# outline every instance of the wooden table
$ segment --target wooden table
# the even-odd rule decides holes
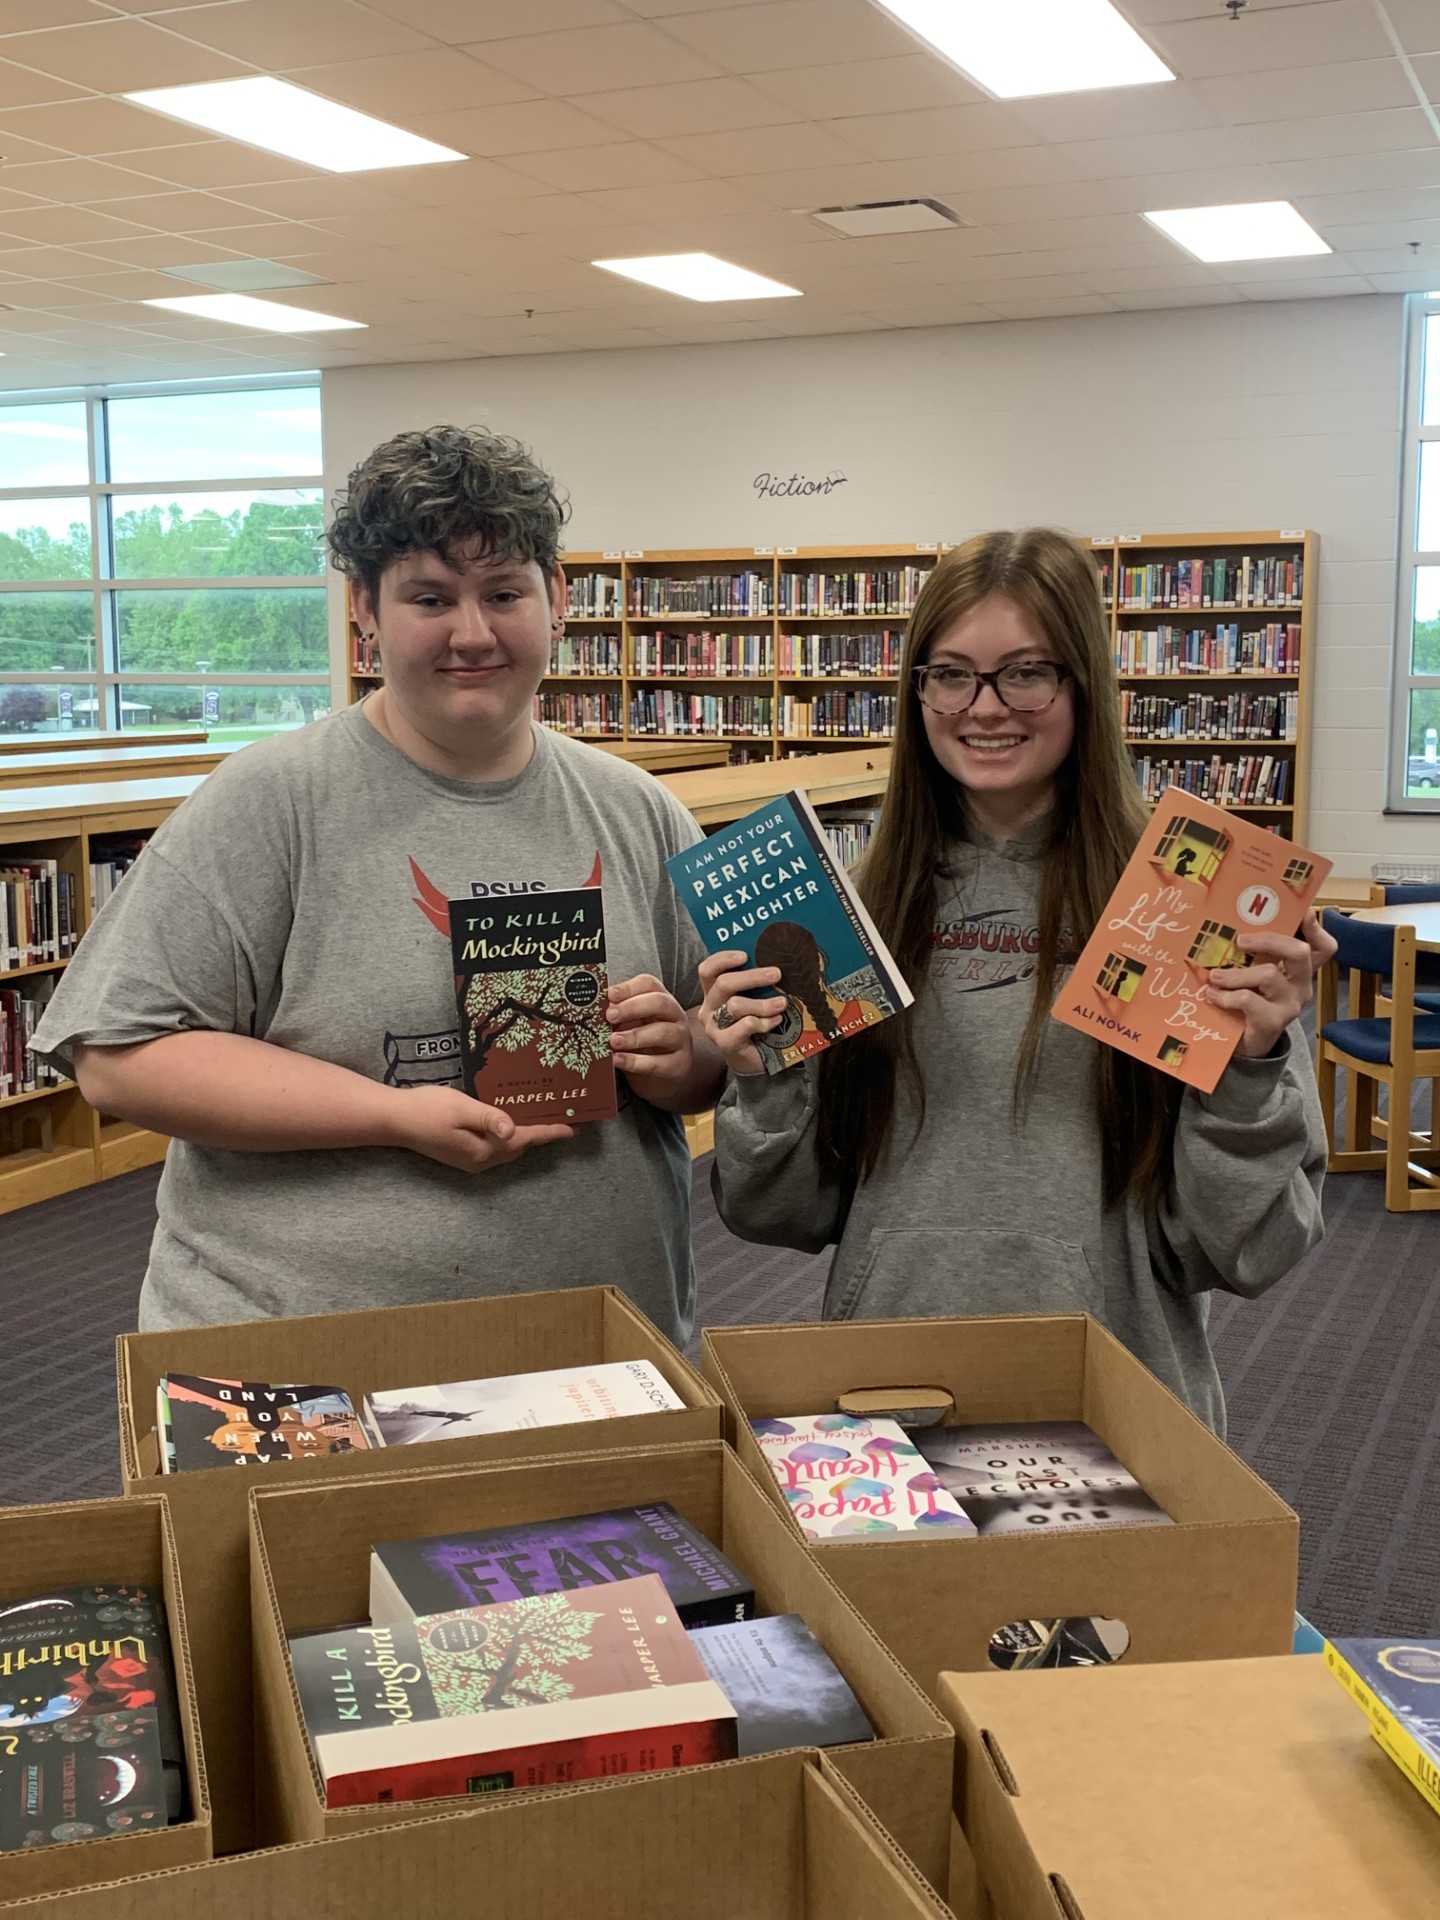
[[[209,739],[206,730],[189,730],[170,732],[94,732],[78,729],[54,734],[0,734],[0,755],[65,752],[87,749],[115,749],[137,746],[204,746]]]
[[[0,759],[0,794],[16,789],[71,783],[87,784],[119,779],[158,778],[211,772],[246,742],[180,747],[146,742],[117,749],[89,747],[66,753],[13,754]]]
[[[882,797],[888,780],[892,749],[887,745],[833,753],[829,752],[687,773],[664,774],[657,776],[703,826],[729,823],[793,788],[803,788],[816,806],[859,800],[877,800]]]
[[[728,765],[730,748],[728,742],[699,739],[655,739],[629,742],[591,741],[601,750],[653,773],[682,771]]]
[[[1440,955],[1440,902],[1367,907],[1356,911],[1349,916],[1357,921],[1394,927],[1408,926],[1415,929],[1417,950]]]

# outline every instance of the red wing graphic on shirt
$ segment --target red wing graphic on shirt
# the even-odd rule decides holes
[[[413,902],[428,921],[449,941],[450,935],[449,906],[448,898],[428,877],[413,857],[409,857],[409,865],[417,891]],[[590,875],[583,884],[586,889],[601,886],[602,859],[598,849]]]

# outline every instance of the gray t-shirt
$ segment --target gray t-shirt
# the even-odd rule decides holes
[[[506,782],[468,783],[426,771],[393,747],[354,706],[299,731],[247,747],[218,769],[164,825],[82,941],[36,1033],[36,1050],[68,1066],[74,1044],[126,1045],[193,1028],[240,1033],[338,1064],[388,1085],[459,1084],[457,1019],[445,900],[584,886],[600,859],[610,980],[651,972],[687,1007],[700,1000],[695,968],[704,952],[662,862],[701,836],[693,819],[656,779],[613,757],[538,727],[530,765]],[[140,1327],[151,1329],[608,1283],[621,1288],[676,1342],[689,1338],[695,1294],[689,1238],[690,1165],[682,1122],[633,1095],[621,1078],[619,1117],[579,1127],[573,1140],[531,1150],[514,1164],[471,1175],[398,1148],[237,1153],[172,1142],[158,1192],[159,1220],[141,1298]]]

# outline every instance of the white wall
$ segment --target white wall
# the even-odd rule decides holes
[[[1383,819],[1399,468],[1402,312],[1398,297],[1349,297],[715,346],[347,368],[323,376],[327,492],[381,438],[434,421],[484,422],[527,439],[570,491],[575,511],[567,538],[573,550],[954,540],[983,527],[1050,521],[1083,533],[1310,527],[1319,534],[1321,559],[1309,840],[1344,872],[1362,875],[1381,853],[1435,851],[1435,819]],[[758,473],[847,478],[813,497],[761,498],[753,483]]]

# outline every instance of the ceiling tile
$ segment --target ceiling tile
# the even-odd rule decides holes
[[[461,162],[386,171],[384,177],[386,188],[395,198],[418,206],[482,205],[493,199],[513,199],[529,193],[544,194],[544,186],[511,166],[502,166],[491,160],[471,158]]]
[[[42,162],[30,162],[15,166],[6,165],[0,175],[6,187],[43,201],[67,203],[94,202],[155,191],[155,182],[142,173],[107,162],[75,158]]]
[[[1008,104],[1015,117],[1038,137],[1056,142],[1087,141],[1172,133],[1223,125],[1225,116],[1196,86],[1176,82],[1014,101]]]
[[[1426,94],[1428,100],[1433,104],[1440,104],[1440,52],[1414,58],[1411,64]]]
[[[474,0],[367,0],[373,11],[407,22],[412,28],[446,44],[498,40],[510,37],[625,22],[629,16],[625,7],[610,0],[485,0],[482,6]]]
[[[197,232],[222,226],[235,226],[254,218],[254,210],[212,195],[177,191],[106,201],[100,210],[114,219],[132,222],[138,227],[151,228],[167,233]],[[118,234],[107,237],[124,238]]]
[[[671,221],[725,215],[769,212],[769,208],[731,183],[720,180],[705,180],[668,186],[604,190],[591,197],[635,221]]]
[[[377,185],[372,176],[318,175],[312,173],[305,178],[236,189],[225,197],[230,204],[278,218],[307,220],[369,213],[388,213],[412,209],[411,204]]]
[[[587,98],[586,105],[594,115],[625,131],[651,140],[697,133],[727,131],[785,123],[797,119],[795,112],[740,79],[720,78],[667,87],[645,87],[614,91]]]
[[[1314,4],[1251,8],[1242,20],[1233,21],[1216,9],[1201,17],[1168,25],[1154,35],[1154,44],[1174,70],[1190,80],[1217,76],[1272,72],[1322,64],[1350,63],[1391,58],[1393,50],[1375,8],[1366,0],[1314,0]]]
[[[208,139],[172,145],[111,153],[109,163],[145,176],[153,188],[156,183],[208,191],[259,185],[302,177],[313,180],[315,172],[298,161],[230,140]]]
[[[1245,133],[1229,126],[1073,142],[1064,148],[1080,177],[1102,179],[1190,172],[1203,169],[1249,164],[1259,158]]]
[[[1015,320],[1048,319],[1110,313],[1117,311],[1115,303],[1104,295],[1077,295],[1053,299],[997,299],[987,303],[995,317]]]
[[[752,83],[784,104],[817,120],[890,111],[906,111],[982,102],[987,96],[936,57],[917,52],[891,59],[825,64],[753,75]]]
[[[935,156],[991,147],[1034,145],[1035,136],[1020,118],[999,103],[985,102],[975,105],[839,118],[834,124],[833,131],[874,158],[884,160]]]
[[[583,96],[613,90],[649,86],[668,86],[717,77],[716,66],[665,33],[638,21],[627,24],[577,28],[483,42],[471,49],[499,69],[551,94]]]
[[[426,50],[296,69],[286,75],[294,84],[392,123],[405,124],[407,115],[462,110],[538,98],[537,90],[511,75],[453,48],[432,47]]]
[[[51,246],[83,245],[93,241],[120,240],[142,236],[152,223],[111,216],[108,210],[91,209],[81,206],[54,206],[26,212],[0,213],[0,231],[31,244]]]
[[[775,0],[774,4],[737,6],[673,16],[663,22],[667,32],[734,73],[749,74],[808,67],[820,53],[829,62],[878,62],[915,53],[916,43],[900,25],[866,0]],[[945,65],[935,55],[922,56],[937,67]],[[664,7],[633,10],[665,12]]]
[[[1432,146],[1397,151],[1347,154],[1340,157],[1276,161],[1275,171],[1287,196],[1339,193],[1351,191],[1440,187],[1440,141]]]
[[[110,6],[99,4],[97,0],[0,0],[0,35],[33,32],[38,25],[53,27],[100,22],[114,17]]]
[[[489,157],[600,144],[624,137],[604,121],[564,101],[546,99],[492,107],[410,116],[407,123],[412,131],[477,156]]]
[[[747,264],[757,248],[783,257],[788,272],[792,261],[797,273],[802,255],[812,255],[818,245],[827,248],[837,244],[831,235],[801,214],[767,211],[756,214],[717,217],[712,219],[691,217],[671,224],[660,223],[671,250],[700,249]]]
[[[680,183],[701,178],[701,170],[659,147],[636,139],[605,146],[515,156],[511,164],[515,171],[549,187],[565,192]]]
[[[1434,137],[1424,111],[1416,107],[1381,112],[1338,112],[1324,117],[1257,123],[1246,128],[1247,138],[1264,160],[1333,158],[1353,154],[1428,147]]]
[[[238,250],[187,236],[157,234],[150,237],[143,236],[132,241],[91,243],[83,251],[91,261],[107,261],[127,266],[160,268],[242,257]]]
[[[1236,167],[1207,171],[1163,174],[1149,177],[1138,176],[1108,183],[1113,204],[1135,212],[1174,207],[1205,206],[1285,198],[1280,178],[1272,166]]]
[[[206,46],[198,46],[163,27],[138,19],[114,19],[100,24],[66,27],[9,37],[3,42],[3,58],[76,85],[112,93],[228,78],[249,71],[249,62],[240,63]]]
[[[51,106],[47,105],[0,112],[0,145],[9,157],[18,158],[11,135],[35,141],[64,152],[81,155],[97,155],[138,148],[185,144],[193,140],[194,129],[125,102],[97,96]]]
[[[1174,291],[1178,293],[1214,286],[1218,278],[1213,268],[1198,263],[1086,270],[1084,277],[1094,291],[1113,295],[1144,292]]]
[[[446,251],[457,241],[457,226],[454,211],[449,209],[424,209],[411,206],[392,212],[354,212],[317,218],[314,224],[343,241],[380,246],[428,246],[441,249],[436,261],[444,261]]]
[[[893,198],[924,197],[933,186],[932,169],[917,162],[859,161],[851,164],[751,174],[735,178],[734,185],[780,208],[790,209],[849,204]],[[946,163],[953,171],[954,161]]]
[[[590,229],[600,232],[624,223],[628,216],[607,206],[592,196],[554,194],[491,202],[482,207],[462,210],[466,222],[484,230],[525,235],[567,230],[578,232]]]
[[[174,28],[202,45],[233,55],[254,67],[279,71],[331,62],[338,48],[354,59],[424,50],[428,43],[423,34],[368,5],[339,0],[247,0],[241,5],[221,3],[188,10]]]
[[[1432,0],[1385,0],[1386,10],[1407,52],[1413,55],[1440,51],[1440,19]]]
[[[1371,293],[1373,289],[1365,278],[1358,275],[1335,275],[1327,278],[1281,286],[1268,281],[1235,282],[1236,289],[1247,299],[1257,301],[1282,300],[1305,298],[1328,298]]]
[[[787,125],[681,136],[661,142],[666,150],[706,172],[722,177],[758,172],[817,168],[851,163],[857,158],[856,149],[827,129],[808,121]]]
[[[1241,74],[1197,83],[1197,90],[1233,125],[1311,118],[1321,114],[1347,114],[1413,105],[1414,94],[1398,61],[1392,58],[1294,69],[1276,73]]]
[[[66,81],[12,63],[0,56],[0,110],[84,98],[85,90]],[[0,42],[0,51],[8,46],[9,42]]]
[[[1181,290],[1156,289],[1115,292],[1110,295],[1113,305],[1123,311],[1141,311],[1183,308],[1236,303],[1240,296],[1227,286],[1215,285]]]

